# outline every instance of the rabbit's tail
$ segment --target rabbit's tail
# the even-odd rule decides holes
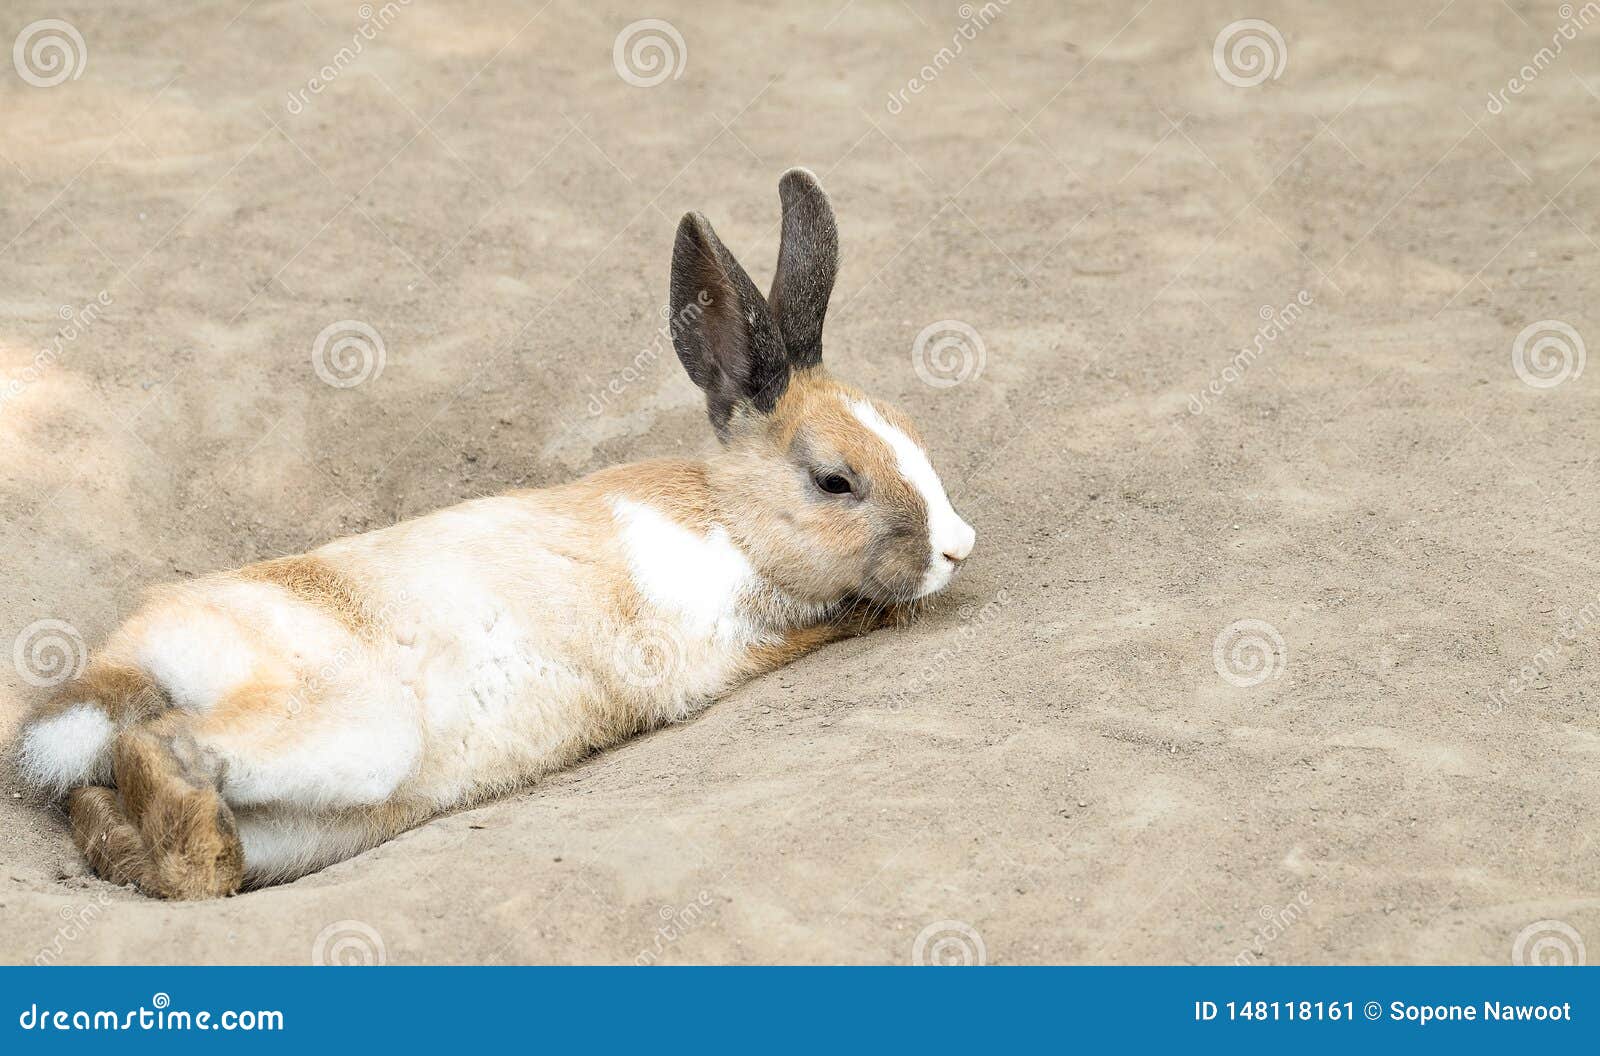
[[[207,898],[235,893],[243,882],[243,851],[232,812],[220,795],[213,770],[193,748],[189,714],[172,707],[168,694],[146,673],[134,668],[102,663],[68,685],[25,723],[18,745],[18,769],[25,782],[56,797],[65,796],[74,840],[98,876],[117,884],[135,884],[148,895],[166,898]]]
[[[57,799],[82,785],[108,785],[112,783],[112,745],[118,732],[171,707],[166,693],[142,670],[117,665],[93,664],[82,676],[69,683],[24,722],[17,744],[17,769],[24,783]]]

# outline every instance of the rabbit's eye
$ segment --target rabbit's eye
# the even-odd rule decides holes
[[[850,482],[843,476],[836,474],[830,474],[818,477],[817,484],[825,492],[832,494],[848,494],[852,489]]]

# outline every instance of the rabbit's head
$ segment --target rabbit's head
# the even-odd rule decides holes
[[[674,345],[684,368],[706,395],[709,418],[724,450],[710,462],[708,481],[726,529],[769,581],[797,599],[825,604],[853,597],[884,603],[908,603],[942,590],[974,545],[975,530],[955,512],[915,430],[900,411],[832,378],[822,365],[821,329],[838,266],[838,236],[831,205],[813,174],[794,168],[780,180],[783,220],[778,266],[769,297],[764,298],[701,214],[686,214],[678,228],[672,266],[670,306]]]

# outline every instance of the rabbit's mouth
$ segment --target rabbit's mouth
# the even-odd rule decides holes
[[[970,545],[958,555],[937,550],[924,556],[908,548],[891,555],[886,553],[868,577],[865,592],[876,599],[902,605],[935,597],[947,589],[953,581],[970,550]]]
[[[932,556],[917,593],[918,598],[932,597],[946,589],[952,582],[964,557],[959,558],[947,553],[936,552]]]

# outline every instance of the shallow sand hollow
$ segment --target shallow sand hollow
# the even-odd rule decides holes
[[[1600,105],[1599,22],[1517,92],[1492,101],[1559,29],[1553,5],[1275,4],[1265,13],[1285,49],[1277,78],[1217,73],[1213,46],[1236,12],[1224,5],[997,3],[965,22],[954,4],[656,5],[683,69],[656,84],[613,47],[635,14],[587,4],[393,3],[367,38],[350,3],[243,2],[178,10],[122,2],[62,8],[88,53],[80,77],[42,88],[0,65],[0,618],[0,736],[42,695],[11,662],[15,640],[52,619],[93,645],[156,583],[290,553],[482,493],[557,482],[614,461],[698,451],[711,441],[698,396],[659,334],[674,224],[699,208],[763,287],[776,260],[777,175],[797,163],[819,173],[840,214],[844,263],[825,331],[828,363],[916,419],[979,545],[942,606],[916,626],[838,645],[741,689],[693,722],[644,737],[515,797],[445,818],[301,882],[204,905],[160,904],[88,877],[57,812],[0,795],[0,957],[9,962],[911,962],[1508,962],[1558,923],[1600,951],[1600,723],[1600,364],[1572,376],[1579,347],[1518,336],[1549,321],[1600,344]],[[382,340],[379,362],[311,357],[319,333],[353,320]]]

